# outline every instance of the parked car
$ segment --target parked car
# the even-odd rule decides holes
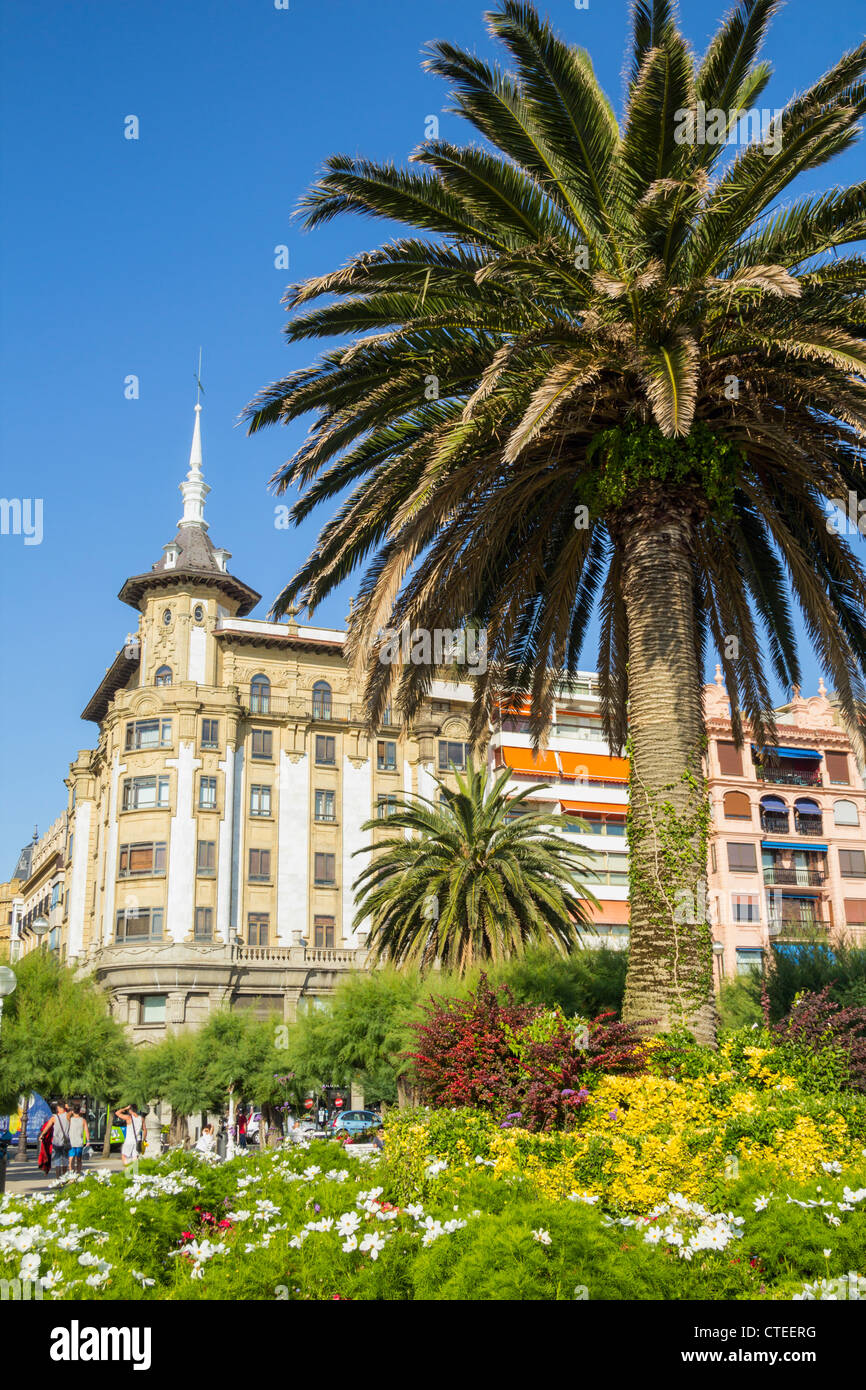
[[[382,1123],[380,1115],[371,1110],[349,1110],[338,1114],[334,1119],[332,1127],[334,1136],[350,1142],[357,1136],[371,1131],[375,1132]]]

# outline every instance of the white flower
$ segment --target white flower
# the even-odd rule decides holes
[[[356,1212],[350,1211],[343,1214],[339,1219],[337,1223],[337,1231],[340,1236],[345,1237],[352,1235],[358,1228],[361,1223],[361,1219]]]
[[[753,1206],[755,1211],[758,1212],[765,1210],[769,1203],[769,1198],[762,1195],[754,1200]]]
[[[831,1226],[838,1227],[841,1223],[840,1218],[834,1215],[826,1214],[826,1218],[828,1222]]]
[[[823,1252],[825,1258],[830,1258],[832,1251],[829,1249],[824,1249]]]
[[[539,1243],[549,1246],[552,1242],[549,1232],[543,1229],[537,1229],[532,1232],[534,1240]]]
[[[362,1240],[359,1247],[360,1252],[370,1254],[371,1259],[376,1260],[380,1252],[384,1247],[385,1242],[384,1237],[374,1232],[365,1235]]]
[[[144,1287],[151,1287],[155,1285],[155,1280],[146,1276],[142,1273],[133,1269],[131,1272],[133,1278],[137,1281]]]
[[[447,1169],[448,1165],[447,1160],[435,1160],[428,1165],[425,1170],[425,1174],[427,1178],[434,1178],[441,1172]]]
[[[41,1256],[36,1252],[25,1254],[22,1259],[19,1271],[19,1279],[30,1281],[35,1280],[39,1274],[41,1262]]]
[[[88,1286],[96,1288],[99,1287],[107,1281],[108,1273],[103,1271],[89,1275],[85,1281]]]
[[[346,1237],[342,1245],[342,1250],[346,1253],[352,1252],[358,1248],[358,1240],[356,1235],[350,1232]]]

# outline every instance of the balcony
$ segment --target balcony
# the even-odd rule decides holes
[[[243,710],[248,717],[263,717],[295,719],[327,724],[363,724],[366,719],[365,707],[361,702],[345,702],[333,699],[320,699],[306,700],[300,697],[245,693],[239,699]],[[387,712],[380,725],[382,731],[400,728],[400,717],[391,712]]]
[[[821,815],[806,815],[795,811],[793,829],[789,828],[789,816],[785,814],[761,811],[760,822],[762,831],[768,834],[780,834],[785,836],[796,835],[810,837],[821,837],[823,833],[823,819]]]
[[[800,786],[817,787],[822,786],[820,769],[790,769],[780,766],[775,768],[763,767],[756,767],[755,772],[757,779],[766,783]]]
[[[813,887],[820,887],[824,885],[827,878],[826,872],[823,868],[801,867],[791,867],[774,865],[764,867],[764,880],[766,884],[783,886],[790,885]]]

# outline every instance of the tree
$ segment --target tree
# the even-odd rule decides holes
[[[300,205],[308,228],[347,212],[399,222],[409,231],[289,290],[287,339],[351,338],[264,390],[245,410],[250,432],[314,412],[310,436],[273,479],[279,492],[299,484],[295,522],[349,489],[309,558],[273,604],[278,616],[298,599],[311,611],[356,568],[366,564],[349,627],[348,651],[365,671],[368,718],[374,724],[388,702],[412,718],[431,684],[428,662],[383,659],[395,633],[482,631],[486,660],[475,662],[472,737],[480,737],[500,698],[530,699],[533,735],[543,738],[560,684],[574,676],[593,611],[601,611],[598,660],[605,731],[614,750],[630,742],[631,949],[624,1015],[714,1038],[711,935],[699,902],[708,827],[701,702],[702,662],[711,644],[722,661],[738,743],[747,718],[759,744],[774,741],[769,669],[786,686],[801,679],[789,584],[848,721],[863,732],[866,578],[846,539],[827,523],[827,504],[860,488],[866,400],[863,306],[866,261],[838,251],[866,235],[866,184],[780,202],[794,181],[853,144],[866,103],[866,44],[859,44],[728,161],[720,157],[770,80],[770,65],[756,58],[778,0],[739,0],[698,63],[676,26],[672,0],[636,0],[626,108],[620,123],[596,80],[588,54],[563,42],[530,4],[502,0],[487,21],[506,51],[508,72],[444,41],[429,45],[426,69],[450,81],[455,110],[473,126],[474,144],[428,139],[413,152],[411,169],[335,154]]]
[[[589,869],[590,852],[570,844],[556,830],[557,818],[526,809],[529,788],[510,798],[504,791],[511,774],[507,768],[491,781],[487,768],[469,766],[464,774],[456,773],[457,791],[437,779],[438,803],[412,793],[396,798],[387,815],[387,837],[356,853],[370,854],[370,860],[355,881],[356,927],[370,919],[369,945],[374,959],[429,968],[435,965],[461,973],[483,961],[498,962],[522,953],[528,944],[555,942],[566,949],[578,939],[578,925],[589,921],[586,904],[597,900],[576,876],[577,869]],[[361,829],[380,832],[383,819],[371,819]]]
[[[14,965],[18,982],[15,992],[5,1000],[0,1047],[0,1110],[12,1109],[22,1091],[26,1097],[23,1124],[25,1134],[27,1101],[31,1090],[43,1094],[102,1096],[118,1084],[129,1059],[130,1045],[121,1025],[112,1017],[106,992],[90,977],[78,978],[74,970],[59,963],[54,954],[35,949]],[[27,1147],[22,1145],[20,1156],[24,1157]]]

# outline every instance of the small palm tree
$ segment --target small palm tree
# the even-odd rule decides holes
[[[555,944],[567,950],[580,938],[580,924],[588,924],[587,904],[597,905],[593,894],[577,879],[578,871],[589,870],[589,854],[554,832],[559,817],[531,812],[522,806],[532,787],[508,798],[503,789],[511,774],[507,769],[491,781],[486,768],[470,768],[457,778],[456,791],[437,779],[439,803],[411,794],[401,797],[387,816],[388,837],[357,853],[373,855],[354,883],[357,903],[355,926],[371,920],[370,944],[374,959],[426,968],[438,963],[461,974],[478,962],[498,962],[523,952],[528,944]],[[373,818],[362,827],[367,831],[382,830],[383,820]]]
[[[847,540],[826,525],[830,502],[863,492],[866,431],[865,259],[842,250],[866,236],[866,182],[784,202],[793,182],[853,145],[866,104],[866,42],[846,54],[751,142],[727,152],[772,75],[759,53],[778,0],[739,0],[699,61],[677,28],[672,0],[635,0],[626,110],[618,121],[585,52],[561,40],[532,4],[503,0],[487,21],[506,51],[506,70],[444,41],[430,45],[426,68],[450,82],[456,111],[475,131],[474,143],[427,140],[414,151],[410,169],[335,154],[301,204],[309,228],[346,213],[403,223],[409,232],[289,291],[289,342],[356,335],[264,391],[246,410],[251,430],[315,413],[309,438],[274,478],[278,490],[300,485],[295,520],[340,497],[313,553],[274,604],[278,615],[299,597],[312,610],[355,569],[366,566],[349,628],[350,650],[366,672],[370,722],[391,702],[411,719],[429,690],[429,668],[380,660],[386,632],[480,627],[487,635],[487,671],[476,676],[472,736],[481,738],[501,696],[530,702],[535,740],[545,737],[560,683],[574,677],[594,610],[600,613],[599,667],[606,734],[616,751],[630,738],[631,945],[624,1017],[692,1027],[702,1041],[714,1038],[711,933],[697,906],[706,870],[708,807],[703,767],[702,666],[711,646],[722,663],[738,742],[747,726],[759,744],[775,740],[770,673],[785,687],[801,682],[791,594],[852,727],[866,728],[866,576]]]

